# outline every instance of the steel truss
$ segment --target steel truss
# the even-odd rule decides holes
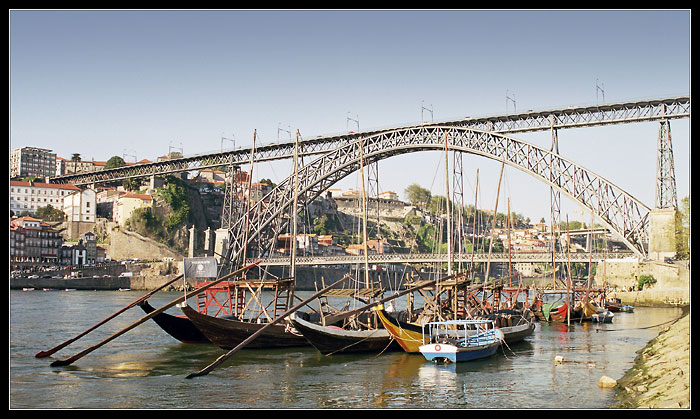
[[[448,126],[490,131],[506,134],[524,132],[540,131],[563,128],[591,127],[604,125],[685,118],[690,117],[690,97],[678,97],[584,107],[572,107],[542,111],[531,111],[498,116],[470,118],[444,122],[437,124],[422,124],[421,126]],[[119,181],[130,178],[156,176],[215,167],[224,167],[230,164],[248,164],[251,148],[242,148],[236,150],[197,155],[153,163],[140,164],[100,171],[63,176],[50,179],[51,183],[70,183],[78,186]],[[410,126],[387,129],[313,138],[300,141],[299,148],[299,156],[318,155],[354,142],[361,136],[367,137],[399,129],[412,129],[420,126]],[[257,145],[254,151],[254,161],[259,162],[291,158],[294,154],[294,140],[275,144]]]
[[[358,150],[360,142],[356,141],[328,152],[301,168],[298,175],[298,197],[300,202],[310,202],[334,184],[360,168],[360,156],[364,155],[366,165],[397,155],[426,150],[444,150],[446,141],[448,150],[470,153],[504,162],[529,174],[565,194],[578,203],[588,208],[611,230],[617,233],[625,244],[639,257],[646,257],[648,242],[648,217],[650,209],[641,202],[604,178],[551,151],[529,143],[492,132],[476,130],[462,127],[426,125],[381,132],[362,139],[363,151]],[[291,176],[283,181],[251,209],[248,242],[261,236],[258,258],[272,256],[277,235],[284,229],[290,218],[294,182]],[[233,266],[240,266],[243,246],[243,220],[238,220],[233,227],[230,236],[236,239],[230,244],[227,260]],[[302,208],[295,208],[296,214]]]

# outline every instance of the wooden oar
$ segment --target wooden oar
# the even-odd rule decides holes
[[[130,330],[179,303],[217,284],[234,276],[259,264],[260,260],[250,265],[239,269],[191,292],[174,300],[158,309],[157,309],[113,335],[73,356],[64,360],[57,360],[50,364],[52,366],[62,366],[69,365],[91,352]]]
[[[185,377],[189,379],[191,378],[207,374],[220,364],[223,362],[236,352],[246,346],[261,334],[268,328],[278,323],[289,315],[330,289],[352,277],[349,275],[345,275],[344,277],[313,295],[285,312],[258,330],[228,352],[218,358],[212,363],[203,369],[195,373],[190,374]]]
[[[101,326],[122,313],[144,301],[157,292],[180,279],[184,275],[180,275],[168,281],[159,287],[151,291],[98,323],[76,336],[62,343],[51,349],[39,352],[35,354],[35,358],[40,358],[47,357],[74,342],[87,334]]]

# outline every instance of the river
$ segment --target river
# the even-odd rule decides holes
[[[35,358],[34,353],[49,349],[82,332],[140,297],[145,291],[29,291],[11,290],[10,295],[10,409],[354,409],[469,409],[606,409],[613,403],[614,390],[598,388],[597,383],[602,374],[618,379],[632,366],[636,353],[664,328],[659,325],[680,316],[681,309],[637,307],[634,313],[616,313],[613,324],[537,325],[535,332],[523,342],[506,347],[490,358],[452,365],[435,364],[425,361],[421,355],[398,352],[375,354],[323,356],[312,347],[278,350],[241,350],[208,375],[190,379],[184,377],[208,365],[226,351],[209,344],[183,344],[169,336],[150,320],[66,367],[50,367],[52,361],[73,355],[133,323],[145,314],[137,306],[48,358]],[[174,292],[160,292],[149,299],[153,307],[159,307],[182,295]],[[564,363],[554,363],[557,355],[564,357]],[[167,313],[180,314],[175,306]],[[302,299],[312,292],[298,292]]]

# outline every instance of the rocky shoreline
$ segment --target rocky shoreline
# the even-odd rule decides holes
[[[690,409],[690,324],[689,305],[683,307],[683,315],[665,328],[642,349],[638,351],[634,366],[617,382],[615,401],[611,408],[633,409],[641,408]]]

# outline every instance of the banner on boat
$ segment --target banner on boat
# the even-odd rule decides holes
[[[217,260],[213,257],[195,257],[191,258],[184,258],[184,268],[186,278],[201,277],[211,278],[217,276]]]

